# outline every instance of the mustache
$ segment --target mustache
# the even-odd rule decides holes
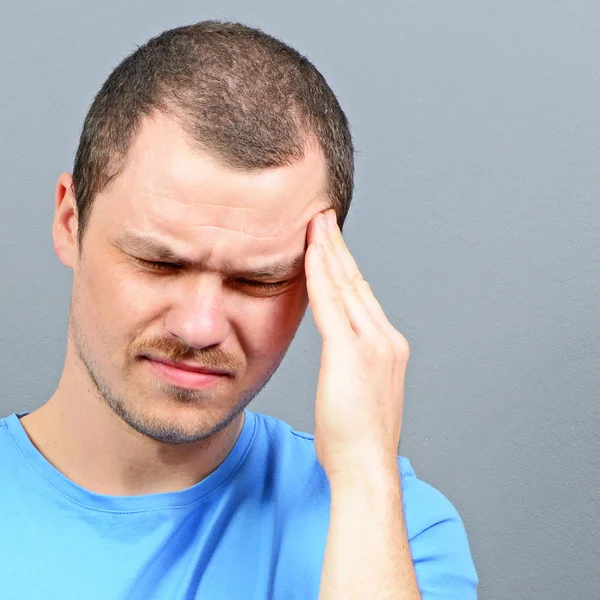
[[[145,355],[159,356],[173,362],[186,361],[205,368],[219,370],[225,370],[236,372],[243,367],[243,362],[239,357],[225,351],[219,347],[215,346],[199,349],[190,347],[174,339],[168,338],[151,340],[138,340],[132,343],[129,349],[129,356],[133,358]]]

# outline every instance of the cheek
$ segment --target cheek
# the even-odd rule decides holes
[[[304,286],[297,286],[296,288],[278,296],[267,298],[249,298],[232,309],[231,322],[247,354],[256,359],[269,359],[285,350],[291,341],[299,325],[307,305],[307,296]]]
[[[107,263],[101,264],[97,262],[88,265],[82,278],[83,316],[98,332],[103,337],[121,337],[132,329],[148,309],[149,304],[148,299],[153,297],[137,280],[117,265]]]

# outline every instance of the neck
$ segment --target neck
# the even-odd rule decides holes
[[[90,385],[81,377],[71,377],[66,367],[59,385],[51,398],[39,409],[22,418],[21,422],[31,441],[50,463],[72,481],[92,492],[111,495],[135,495],[171,492],[188,488],[205,478],[219,466],[233,448],[243,426],[243,413],[224,429],[207,439],[187,444],[171,445],[147,437],[130,428],[99,396],[90,392]]]

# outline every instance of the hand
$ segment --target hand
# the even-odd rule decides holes
[[[372,472],[380,467],[397,470],[397,455],[401,429],[405,373],[410,351],[406,339],[391,325],[358,268],[344,242],[333,209],[315,216],[309,225],[306,264],[307,285],[312,312],[323,341],[320,371],[317,390],[315,444],[318,459],[330,479],[338,475]]]

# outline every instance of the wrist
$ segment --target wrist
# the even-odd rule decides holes
[[[326,472],[332,493],[332,495],[338,492],[343,493],[347,491],[353,494],[372,490],[376,493],[382,493],[389,489],[396,490],[400,489],[400,474],[397,459],[394,455],[393,459],[375,460],[348,461],[329,468]]]

